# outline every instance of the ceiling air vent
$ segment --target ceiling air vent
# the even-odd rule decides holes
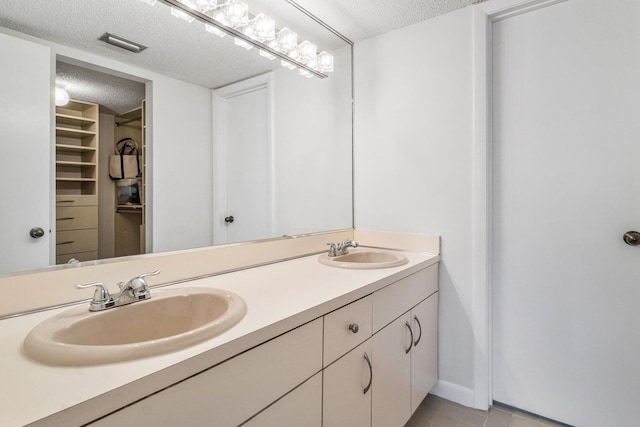
[[[147,47],[143,45],[139,44],[123,38],[119,36],[108,33],[106,33],[98,39],[107,43],[118,47],[135,53],[139,53],[146,49]]]

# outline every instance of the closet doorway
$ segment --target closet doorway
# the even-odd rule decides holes
[[[117,76],[107,70],[97,70],[95,66],[66,62],[59,57],[56,66],[56,85],[68,91],[70,102],[56,107],[56,264],[109,258],[146,253],[146,231],[145,222],[146,212],[145,193],[146,173],[145,152],[150,144],[146,137],[146,87],[144,83]],[[129,166],[121,173],[124,163]]]

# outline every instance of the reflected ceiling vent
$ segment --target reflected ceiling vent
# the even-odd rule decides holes
[[[147,47],[143,45],[139,44],[123,38],[119,36],[108,33],[106,33],[98,39],[107,43],[118,47],[135,53],[139,53],[146,49]]]

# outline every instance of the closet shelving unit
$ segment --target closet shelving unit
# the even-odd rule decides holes
[[[83,261],[97,259],[98,255],[98,199],[97,195],[98,183],[98,128],[99,104],[71,100],[67,105],[56,108],[56,259],[58,264],[67,262],[73,258]]]

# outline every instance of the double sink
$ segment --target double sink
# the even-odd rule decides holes
[[[31,358],[47,364],[61,366],[83,366],[126,361],[165,353],[185,348],[214,337],[229,329],[242,320],[247,311],[247,305],[241,297],[229,291],[218,289],[192,287],[185,288],[153,290],[153,298],[118,307],[90,313],[85,305],[73,308],[52,317],[37,325],[24,340],[24,350]],[[332,258],[326,254],[319,255],[318,262],[328,266],[346,269],[374,269],[396,267],[407,263],[408,259],[400,253],[360,248]]]

